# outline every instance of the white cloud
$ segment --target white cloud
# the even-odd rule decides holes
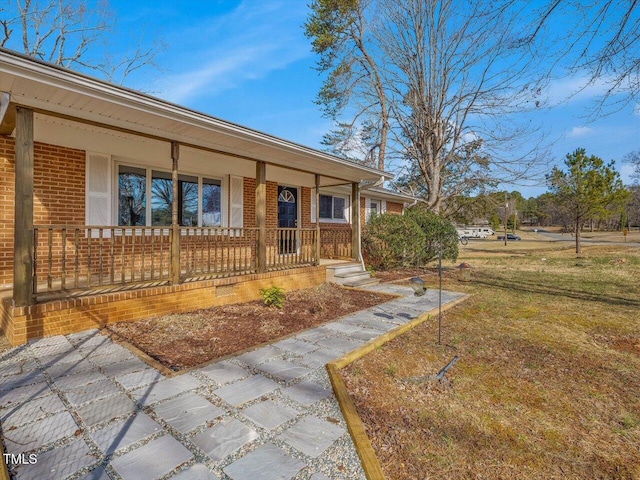
[[[245,1],[228,14],[204,19],[198,25],[173,33],[176,39],[180,38],[181,46],[188,45],[187,53],[181,52],[176,64],[171,68],[179,73],[165,77],[160,86],[160,96],[176,103],[183,103],[202,94],[213,95],[235,87],[245,81],[262,78],[271,72],[285,67],[291,63],[310,55],[310,47],[303,37],[301,25],[307,11],[290,2],[259,2]]]
[[[570,132],[569,131],[566,135],[567,138],[577,138],[582,137],[589,136],[594,134],[594,130],[591,128],[584,126],[580,127],[573,127]]]
[[[567,102],[587,100],[593,100],[604,95],[607,91],[612,79],[611,77],[603,76],[591,82],[587,76],[574,76],[555,80],[550,83],[548,90],[548,101],[551,106]]]

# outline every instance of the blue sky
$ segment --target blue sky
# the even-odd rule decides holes
[[[130,79],[129,86],[142,89],[156,96],[229,121],[315,148],[319,148],[322,137],[331,127],[330,120],[323,118],[314,100],[323,80],[314,68],[316,59],[301,28],[308,14],[307,0],[243,0],[229,1],[111,0],[110,5],[115,14],[123,40],[156,36],[167,46],[157,60],[162,71],[154,75]],[[588,109],[596,95],[601,92],[598,85],[591,86],[575,96],[570,96],[583,85],[581,78],[564,79],[552,82],[549,92],[551,103],[557,106],[537,112],[532,119],[541,123],[552,141],[551,158],[558,164],[562,163],[566,154],[585,147],[587,154],[615,161],[625,183],[629,183],[630,166],[623,163],[624,154],[640,149],[640,109],[632,106],[592,122],[587,121]],[[528,187],[513,186],[527,196],[538,195],[546,190],[544,186]]]

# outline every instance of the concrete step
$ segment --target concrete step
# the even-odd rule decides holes
[[[349,263],[340,263],[327,266],[326,273],[326,281],[335,283],[341,285],[355,287],[363,286],[380,282],[377,279],[372,281],[370,272],[363,269],[361,263],[351,262]]]
[[[334,282],[343,284],[346,282],[352,282],[364,279],[370,278],[370,273],[361,269],[360,271],[356,271],[347,273],[339,273],[334,275]]]
[[[362,267],[360,263],[353,262],[351,263],[342,263],[329,265],[326,267],[327,271],[331,271],[335,274],[342,273],[347,273],[351,272],[362,271]]]
[[[351,272],[362,272],[363,270],[361,264],[354,262],[348,263],[341,263],[328,265],[326,268],[326,281],[341,284],[340,275]]]
[[[379,280],[378,279],[369,277],[370,278],[360,280],[353,282],[348,282],[344,284],[342,285],[346,287],[358,288],[366,286],[378,284]]]

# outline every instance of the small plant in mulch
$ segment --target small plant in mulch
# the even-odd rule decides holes
[[[284,290],[276,286],[271,286],[273,287],[262,289],[259,292],[262,299],[263,299],[264,305],[271,307],[282,308],[285,298],[285,294]]]

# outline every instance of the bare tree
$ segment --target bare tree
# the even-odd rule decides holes
[[[539,8],[527,36],[522,39],[526,42],[533,42],[544,38],[542,54],[550,59],[550,65],[564,69],[564,74],[571,76],[586,75],[587,80],[584,84],[583,89],[597,82],[604,86],[604,92],[597,100],[593,114],[594,118],[611,110],[615,111],[633,102],[638,102],[640,95],[640,2],[636,0],[601,0],[597,1],[571,0],[546,0]],[[551,61],[551,52],[555,52],[555,61]]]
[[[635,180],[636,186],[640,180],[640,150],[636,150],[627,154],[624,158],[626,162],[628,162],[632,165],[634,169],[630,177]]]
[[[0,46],[20,51],[26,55],[68,68],[93,73],[109,81],[122,84],[131,73],[143,67],[155,67],[154,58],[163,46],[156,40],[147,45],[138,44],[127,54],[121,57],[113,54],[113,50],[108,43],[108,37],[116,32],[116,24],[106,0],[96,1],[95,6],[88,0],[16,0],[0,11]]]
[[[626,207],[627,226],[640,228],[640,185],[634,185],[629,187],[630,197]]]
[[[501,181],[512,182],[531,174],[539,159],[537,148],[541,139],[538,129],[527,121],[519,122],[515,114],[537,108],[546,77],[536,77],[539,58],[530,55],[529,45],[519,41],[519,28],[528,13],[512,0],[477,2],[469,0],[314,0],[306,30],[320,56],[319,69],[330,72],[317,100],[335,118],[345,114],[353,122],[363,115],[376,117],[370,123],[378,126],[381,142],[379,166],[395,162],[403,168],[405,184],[422,193],[431,209],[439,212],[449,199],[473,192]],[[526,140],[529,149],[522,150]]]

